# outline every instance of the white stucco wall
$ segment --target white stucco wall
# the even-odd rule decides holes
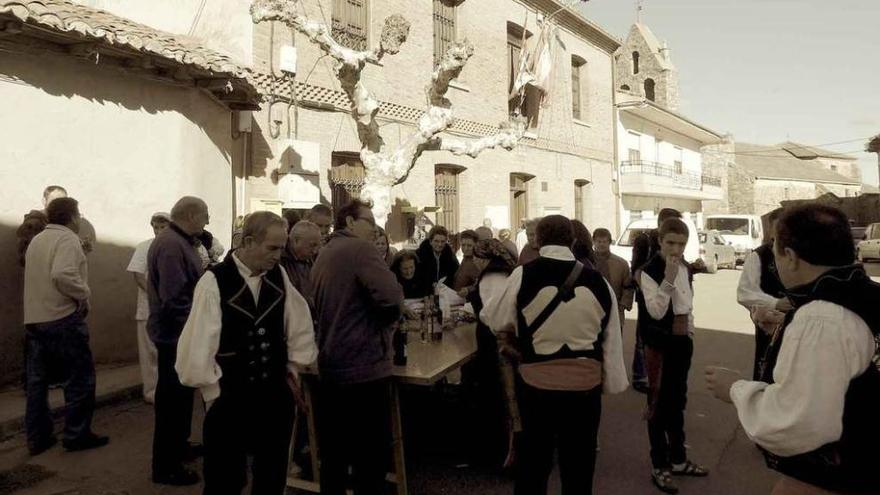
[[[136,287],[125,269],[135,245],[152,235],[148,218],[157,210],[168,211],[181,195],[195,195],[206,199],[212,215],[209,228],[227,247],[230,243],[232,206],[230,165],[240,145],[230,137],[230,112],[199,91],[133,78],[118,71],[57,56],[29,57],[4,53],[0,60],[0,101],[17,102],[17,111],[7,113],[0,126],[6,144],[0,148],[0,181],[3,185],[3,200],[0,206],[0,295],[4,301],[0,314],[0,380],[15,370],[21,361],[21,270],[17,262],[15,230],[28,210],[41,208],[41,192],[49,184],[63,185],[80,203],[81,212],[95,227],[98,241],[90,258],[90,283],[93,293],[91,317],[92,348],[97,361],[132,360],[136,355],[134,312]]]

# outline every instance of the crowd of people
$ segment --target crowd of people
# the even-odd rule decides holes
[[[708,476],[708,469],[688,457],[684,418],[694,346],[694,275],[700,267],[683,257],[690,232],[678,210],[660,210],[657,229],[636,237],[630,262],[611,253],[612,232],[557,215],[524,221],[519,232],[492,230],[491,223],[455,234],[434,225],[415,249],[395,250],[387,233],[375,222],[370,205],[356,199],[335,211],[318,204],[306,214],[255,212],[244,217],[228,251],[208,232],[209,206],[199,198],[183,197],[167,212],[156,212],[149,220],[155,236],[137,246],[128,266],[138,290],[137,335],[145,401],[155,404],[152,480],[163,485],[192,485],[204,478],[205,494],[239,493],[250,482],[255,495],[285,493],[295,414],[314,413],[319,431],[321,494],[382,494],[391,456],[392,328],[413,313],[406,301],[448,291],[470,304],[476,319],[477,357],[462,370],[462,384],[479,411],[472,428],[473,454],[494,465],[513,466],[517,495],[544,494],[556,458],[564,494],[592,493],[603,393],[620,393],[630,386],[645,394],[652,484],[664,493],[678,493],[678,478]],[[873,447],[880,442],[880,373],[874,364],[880,315],[874,308],[880,289],[856,262],[846,215],[829,206],[810,205],[771,213],[768,240],[746,260],[736,297],[754,320],[756,345],[753,373],[747,378],[719,366],[705,369],[706,383],[715,396],[734,405],[745,432],[765,454],[769,466],[784,475],[773,494],[878,493],[880,479],[871,472]],[[27,436],[29,452],[36,456],[56,444],[47,398],[48,386],[62,381],[67,405],[63,445],[69,451],[101,447],[110,440],[90,429],[95,403],[95,374],[85,318],[89,311],[88,259],[95,235],[63,188],[51,185],[44,193],[44,210],[30,212],[19,230],[25,285]],[[622,322],[635,301],[638,311],[630,377],[623,359]],[[196,390],[205,406],[203,445],[189,442]],[[315,411],[310,411],[301,384],[303,371],[315,364],[317,371]],[[202,477],[188,466],[194,458],[204,455]],[[293,444],[294,461],[305,446]]]

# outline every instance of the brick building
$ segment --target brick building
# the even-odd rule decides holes
[[[618,136],[617,144],[620,161],[620,227],[624,228],[633,220],[653,217],[663,207],[675,208],[692,218],[698,225],[702,223],[703,202],[722,199],[722,179],[715,169],[704,165],[702,148],[719,142],[722,138],[718,133],[678,113],[678,77],[666,43],[661,44],[646,25],[638,23],[633,25],[626,40],[615,56],[615,65],[618,94],[616,103]]]
[[[442,224],[454,231],[478,226],[488,217],[496,228],[516,226],[521,218],[559,213],[582,219],[591,227],[615,227],[616,207],[612,55],[620,42],[574,10],[562,10],[557,0],[304,0],[301,6],[310,17],[329,22],[338,40],[358,49],[375,46],[385,17],[402,13],[412,24],[409,38],[399,54],[382,59],[381,65],[368,64],[363,79],[381,103],[379,117],[384,142],[393,147],[415,129],[414,124],[426,108],[424,92],[436,60],[451,40],[467,38],[475,45],[475,53],[448,94],[458,119],[449,135],[477,138],[491,134],[508,118],[512,70],[524,41],[539,34],[535,15],[553,15],[560,28],[560,48],[554,55],[554,72],[548,97],[540,103],[538,91],[529,89],[524,110],[531,124],[526,137],[515,151],[489,150],[475,159],[434,151],[424,153],[406,181],[394,188],[395,205],[386,227],[394,243],[401,243],[410,236],[417,212],[427,211],[428,222]],[[333,74],[331,61],[299,34],[278,23],[263,23],[254,27],[253,62],[262,90],[273,97],[255,114],[241,208],[276,207],[304,209],[319,201],[336,206],[360,193],[364,172],[358,156],[360,145],[346,98]],[[296,74],[284,74],[280,69],[285,46],[296,46]]]

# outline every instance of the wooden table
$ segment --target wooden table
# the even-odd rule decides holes
[[[435,384],[451,372],[458,369],[475,357],[477,347],[474,323],[470,323],[443,332],[443,340],[436,342],[421,343],[418,332],[408,332],[408,358],[406,366],[394,366],[393,373],[391,401],[392,441],[394,472],[388,474],[388,480],[397,484],[397,495],[407,495],[407,487],[402,426],[400,411],[399,384],[430,386]],[[288,486],[316,493],[320,493],[320,459],[314,413],[314,403],[312,393],[312,383],[317,373],[317,369],[312,368],[305,371],[309,377],[303,377],[303,386],[305,398],[310,411],[307,418],[313,482],[293,476],[288,477]]]

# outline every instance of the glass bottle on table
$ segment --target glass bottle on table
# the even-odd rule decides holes
[[[432,340],[432,335],[433,331],[432,324],[433,320],[431,316],[431,310],[432,298],[426,295],[423,299],[423,305],[420,332],[420,339],[422,343],[426,343]]]
[[[432,297],[431,295],[431,310],[430,314],[431,318],[431,326],[432,330],[431,337],[431,341],[441,341],[443,336],[442,334],[443,326],[443,316],[441,311],[439,294],[440,290],[440,283],[437,283],[434,287],[434,292]]]

